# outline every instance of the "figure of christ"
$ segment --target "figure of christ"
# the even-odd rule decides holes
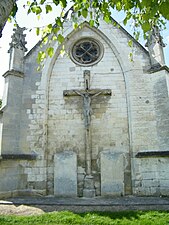
[[[92,111],[91,106],[91,102],[93,98],[103,93],[102,92],[102,91],[97,92],[99,93],[91,94],[91,93],[87,91],[84,93],[79,92],[81,91],[74,90],[74,92],[78,95],[82,96],[83,98],[83,110],[85,121],[85,127],[89,127],[91,122],[91,117]]]

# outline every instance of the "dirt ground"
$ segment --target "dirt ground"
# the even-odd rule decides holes
[[[0,215],[20,215],[24,216],[29,215],[39,215],[45,213],[44,211],[38,208],[29,206],[22,205],[18,206],[12,205],[6,204],[8,205],[2,204],[0,204]]]

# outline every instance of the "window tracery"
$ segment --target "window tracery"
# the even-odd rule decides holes
[[[100,47],[98,43],[92,39],[83,39],[77,42],[76,42],[72,49],[72,56],[75,62],[79,63],[80,64],[87,65],[85,66],[92,64],[96,62],[100,59],[101,51]]]

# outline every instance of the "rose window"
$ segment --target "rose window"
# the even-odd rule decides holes
[[[79,41],[73,46],[72,50],[72,54],[73,60],[74,61],[77,63],[82,64],[87,66],[87,65],[95,63],[99,58],[100,60],[100,52],[101,52],[99,44],[93,40],[89,39],[84,39]]]

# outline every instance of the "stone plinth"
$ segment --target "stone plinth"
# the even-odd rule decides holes
[[[95,197],[95,193],[94,182],[93,176],[89,175],[85,177],[84,182],[83,197],[90,198]]]

